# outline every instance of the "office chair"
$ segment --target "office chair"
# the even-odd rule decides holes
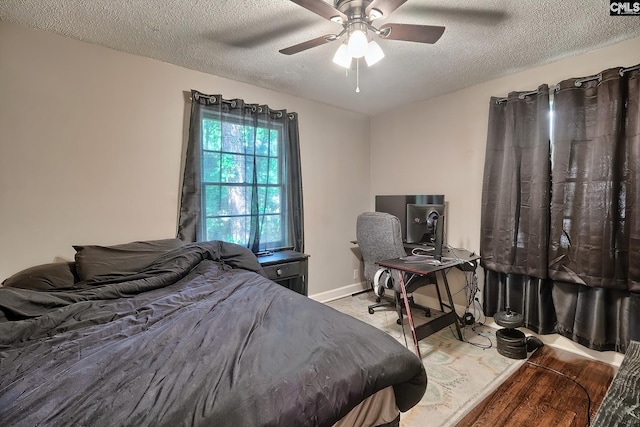
[[[399,219],[393,215],[381,212],[364,212],[357,217],[356,230],[356,239],[361,252],[364,264],[364,276],[376,294],[376,303],[368,307],[369,313],[373,314],[375,308],[385,306],[396,307],[397,302],[401,302],[401,294],[394,291],[394,298],[384,298],[384,288],[394,288],[392,280],[388,282],[389,274],[379,275],[381,281],[387,282],[386,287],[384,283],[374,283],[374,277],[380,268],[375,262],[384,260],[406,256],[406,252],[403,243]],[[407,286],[407,293],[413,292],[417,287],[424,286],[426,278],[419,278],[420,282],[411,281]],[[426,316],[431,317],[430,309],[416,304],[413,300],[413,296],[408,296],[410,307],[424,310]],[[401,316],[397,322],[402,323]]]

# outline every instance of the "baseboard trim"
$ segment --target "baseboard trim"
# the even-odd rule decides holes
[[[332,290],[314,294],[308,296],[309,298],[322,303],[326,303],[334,300],[352,295],[352,294],[368,290],[366,282],[362,281],[364,282],[360,282],[348,285]]]

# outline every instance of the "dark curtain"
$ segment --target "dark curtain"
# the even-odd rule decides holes
[[[540,333],[552,332],[554,323],[553,310],[547,311],[547,307],[552,306],[551,283],[547,278],[547,255],[549,224],[550,180],[550,158],[549,93],[547,85],[541,85],[536,92],[521,93],[511,92],[506,100],[490,99],[489,123],[483,183],[481,221],[481,263],[485,270],[485,279],[483,307],[486,315],[493,316],[496,312],[508,309],[523,314],[526,327]]]
[[[557,332],[594,349],[624,351],[630,338],[630,323],[640,323],[640,318],[632,303],[634,296],[630,294],[638,280],[640,223],[636,201],[640,201],[638,197],[638,163],[640,159],[638,121],[638,71],[620,74],[620,67],[603,71],[598,78],[583,82],[579,78],[562,81],[554,99],[554,144],[549,262],[549,275],[554,281],[554,300],[558,319]]]
[[[247,104],[241,99],[226,100],[220,95],[208,95],[192,90],[191,97],[191,111],[189,137],[186,153],[179,221],[177,237],[188,242],[207,240],[203,208],[203,165],[207,165],[208,160],[203,154],[203,132],[209,131],[202,126],[202,117],[212,118],[220,123],[232,121],[251,131],[245,131],[242,157],[247,164],[242,169],[248,171],[245,181],[251,185],[247,191],[251,215],[249,227],[249,241],[245,244],[255,252],[275,248],[265,247],[260,240],[260,233],[265,218],[261,215],[266,205],[266,191],[261,196],[257,184],[269,184],[259,181],[257,174],[259,169],[256,136],[259,127],[270,129],[272,123],[276,123],[283,128],[283,152],[278,155],[285,172],[286,194],[282,204],[286,212],[283,226],[287,229],[285,245],[299,251],[304,251],[304,234],[302,186],[298,126],[298,118],[296,113],[289,113],[285,110],[272,110],[267,105]],[[223,125],[220,138],[225,145],[225,131]],[[216,168],[210,166],[205,168],[206,173]],[[237,146],[233,152],[238,152]]]
[[[601,351],[616,351],[624,353],[631,339],[640,340],[640,294],[612,289],[590,287],[573,283],[554,281],[553,292],[553,298],[557,319],[556,332],[589,348]]]
[[[629,265],[629,224],[625,220],[626,213],[633,210],[635,196],[627,193],[625,187],[630,184],[626,162],[624,131],[625,104],[624,81],[616,69],[603,72],[601,80],[593,80],[576,86],[576,78],[561,82],[554,98],[554,129],[553,186],[551,208],[551,226],[549,275],[552,279],[585,285],[626,290]]]
[[[551,178],[552,189],[544,217],[548,222],[548,251],[540,251],[540,261],[548,264],[547,273],[541,274],[506,268],[501,264],[485,263],[484,313],[490,316],[507,308],[523,313],[526,327],[538,333],[557,332],[590,348],[624,352],[630,339],[640,339],[640,298],[638,285],[640,274],[640,218],[635,205],[640,196],[638,188],[640,151],[639,71],[622,72],[620,68],[603,71],[598,79],[569,79],[558,84],[553,103],[553,152]],[[504,115],[490,114],[486,164],[483,194],[483,215],[493,215],[492,211],[484,208],[495,197],[517,198],[512,189],[504,195],[504,185],[496,186],[491,179],[492,160],[489,154],[491,146],[498,144],[509,145],[495,136],[502,134],[493,129],[517,127],[514,123],[530,121],[529,115],[508,116],[508,100]],[[519,221],[503,215],[498,225],[483,217],[481,243],[482,257],[504,259],[508,246],[494,246],[495,234],[500,232],[504,241],[513,230],[503,225]],[[518,170],[519,164],[505,165],[505,180],[519,178],[511,170]],[[500,109],[492,98],[491,110]]]
[[[522,274],[546,279],[549,215],[549,174],[550,166],[549,143],[549,95],[547,85],[539,86],[537,92],[525,97],[516,92],[510,94],[505,102],[499,102],[497,98],[491,98],[489,117],[489,124],[482,192],[481,233],[480,247],[483,267],[496,272]]]

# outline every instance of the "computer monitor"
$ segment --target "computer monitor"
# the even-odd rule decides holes
[[[441,249],[443,243],[444,223],[444,204],[407,204],[406,211],[406,243],[424,243],[436,246],[438,243]]]
[[[445,195],[375,195],[375,211],[390,213],[398,218],[400,222],[403,242],[407,242],[407,204],[426,204],[442,206],[441,214],[444,214]]]

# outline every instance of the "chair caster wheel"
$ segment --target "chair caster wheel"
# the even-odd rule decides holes
[[[370,314],[374,314],[374,309],[372,308],[368,308],[369,315]]]
[[[402,325],[402,323],[403,323],[401,319],[396,319],[397,326],[398,325]]]

